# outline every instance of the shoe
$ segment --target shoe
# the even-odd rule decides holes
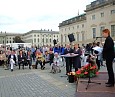
[[[111,84],[108,82],[104,83],[107,84]]]
[[[46,68],[44,67],[41,69],[44,70]]]
[[[114,87],[114,84],[107,84],[106,87]]]
[[[13,72],[13,69],[11,69],[11,72]]]

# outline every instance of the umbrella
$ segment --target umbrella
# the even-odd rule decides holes
[[[101,53],[102,51],[104,49],[98,46],[95,47],[91,49],[95,49],[93,50],[97,51]]]

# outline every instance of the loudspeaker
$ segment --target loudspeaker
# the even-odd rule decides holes
[[[76,41],[75,40],[74,35],[73,34],[69,34],[68,37],[70,42]]]

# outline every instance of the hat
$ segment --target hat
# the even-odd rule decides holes
[[[57,55],[59,53],[55,52],[54,55]]]

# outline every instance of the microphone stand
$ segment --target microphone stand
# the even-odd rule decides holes
[[[83,82],[87,83],[86,90],[88,89],[90,83],[101,84],[101,83],[96,82],[92,82],[91,79],[90,74],[90,70],[89,68],[88,75],[88,81],[81,81],[79,82]],[[91,64],[90,63],[90,65],[91,65]]]

